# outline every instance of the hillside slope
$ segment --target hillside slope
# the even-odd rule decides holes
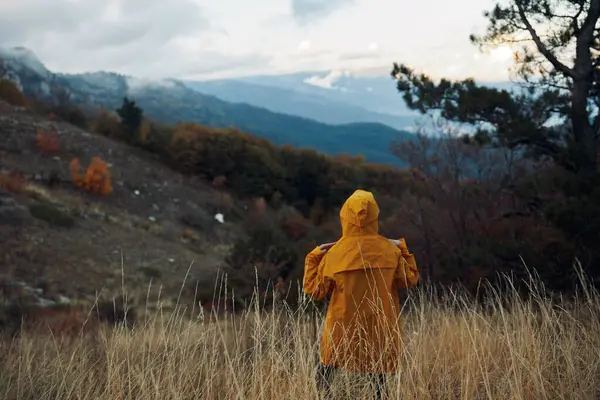
[[[240,211],[225,212],[225,224],[220,224],[214,217],[220,206],[220,193],[207,185],[187,179],[169,169],[145,152],[98,135],[83,131],[70,125],[53,122],[2,103],[0,107],[0,173],[4,178],[12,171],[21,170],[24,174],[21,190],[0,190],[0,281],[23,281],[35,287],[46,287],[51,292],[72,298],[93,299],[96,293],[117,294],[121,291],[121,270],[125,272],[125,283],[143,303],[150,278],[154,280],[153,296],[162,284],[163,299],[167,304],[176,297],[190,264],[196,261],[190,270],[187,293],[198,283],[210,299],[216,270],[228,253],[233,239],[240,234],[239,226],[232,221],[243,216]],[[85,168],[96,155],[108,163],[114,191],[103,197],[77,189],[70,180],[69,163],[76,157]],[[47,154],[35,146],[37,131],[52,132],[56,128],[60,145],[58,151]],[[45,180],[52,171],[62,178],[60,185],[49,187]]]

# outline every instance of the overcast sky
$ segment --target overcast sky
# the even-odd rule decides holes
[[[0,46],[26,46],[36,53],[49,69],[60,72],[78,72],[106,70],[143,77],[211,78],[304,71],[348,70],[355,73],[388,74],[394,61],[410,64],[435,76],[458,78],[473,76],[481,80],[494,81],[506,79],[511,57],[509,49],[500,49],[489,55],[483,55],[468,41],[469,34],[483,31],[486,23],[482,12],[493,7],[493,1],[483,0],[165,0],[0,0]]]

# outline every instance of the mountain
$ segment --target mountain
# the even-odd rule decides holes
[[[70,100],[79,104],[94,103],[110,109],[120,107],[123,97],[127,96],[137,102],[151,118],[168,123],[183,121],[194,121],[204,125],[223,128],[233,126],[241,130],[270,140],[281,145],[287,144],[299,147],[313,148],[330,155],[342,154],[363,155],[370,162],[403,165],[389,150],[391,142],[401,139],[408,139],[415,137],[408,132],[397,130],[380,123],[355,123],[340,125],[330,125],[306,118],[279,113],[248,104],[227,102],[190,88],[180,81],[170,79],[157,81],[146,80],[108,72],[99,72],[79,74],[50,73],[33,53],[24,48],[0,51],[0,73],[16,82],[27,95],[53,99],[57,96],[68,94]]]
[[[189,86],[227,101],[237,102],[241,101],[276,111],[305,117],[328,123],[378,122],[401,130],[414,131],[421,117],[419,113],[409,109],[398,92],[395,83],[385,70],[376,71],[372,75],[337,70],[329,71],[301,72],[292,74],[252,76],[218,81],[185,82]],[[518,84],[510,82],[485,82],[486,86],[510,91],[521,89]]]
[[[326,71],[304,72],[283,75],[269,75],[255,76],[243,78],[243,82],[293,90],[300,93],[321,96],[328,101],[334,101],[361,108],[377,113],[406,118],[413,119],[419,115],[408,108],[396,88],[394,82],[386,71],[381,71],[374,75],[363,75],[346,71],[335,71]]]
[[[0,78],[8,79],[14,82],[20,90],[31,96],[38,98],[49,98],[53,96],[53,89],[61,85],[57,81],[56,76],[46,69],[46,68],[33,52],[23,47],[17,47],[8,49],[0,47]]]
[[[299,116],[328,124],[348,124],[360,122],[367,122],[380,123],[401,130],[408,129],[414,126],[415,115],[394,115],[376,112],[350,103],[342,100],[329,98],[326,94],[327,90],[313,92],[271,85],[267,82],[263,84],[248,82],[242,79],[230,79],[226,80],[202,81],[185,81],[184,83],[191,88],[203,93],[215,96],[222,100],[235,103],[246,103],[265,108],[271,111],[286,114]],[[300,81],[299,85],[306,85]]]

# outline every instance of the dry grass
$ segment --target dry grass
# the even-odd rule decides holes
[[[208,321],[198,310],[186,310],[168,315],[160,311],[153,314],[131,331],[117,328],[100,332],[97,336],[64,341],[57,338],[25,336],[18,340],[1,343],[0,398],[12,399],[318,399],[316,386],[313,380],[318,351],[317,334],[321,319],[303,311],[262,312],[256,307],[246,312],[228,315],[215,322]],[[596,292],[582,290],[583,295],[570,301],[551,301],[534,286],[526,299],[516,294],[508,283],[507,290],[483,307],[452,291],[434,296],[422,288],[411,292],[405,307],[405,340],[400,372],[389,377],[390,398],[402,399],[596,399],[600,391],[600,302]],[[368,398],[368,387],[362,384],[360,377],[341,374],[334,383],[334,393],[339,398]]]

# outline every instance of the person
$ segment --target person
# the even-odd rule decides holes
[[[340,213],[342,236],[337,242],[320,245],[306,256],[303,286],[304,293],[316,300],[322,300],[330,296],[321,342],[320,363],[316,378],[318,387],[328,395],[330,391],[330,380],[334,371],[342,368],[349,372],[369,374],[374,382],[377,398],[381,399],[386,389],[385,374],[395,372],[398,366],[401,344],[400,308],[398,290],[415,286],[420,278],[414,256],[409,252],[404,239],[393,241],[378,235],[379,208],[372,193],[358,189],[345,202]]]

